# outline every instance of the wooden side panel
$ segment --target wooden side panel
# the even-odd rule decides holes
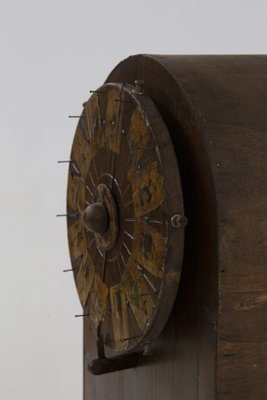
[[[184,59],[179,64],[172,61],[169,65],[171,71],[181,76],[181,82],[188,94],[201,123],[205,146],[208,152],[213,173],[217,200],[219,245],[218,250],[218,280],[219,290],[218,295],[219,303],[217,329],[216,382],[217,390],[216,399],[231,400],[244,399],[258,400],[267,398],[267,305],[266,301],[267,289],[267,247],[265,241],[267,229],[266,217],[267,213],[267,165],[266,161],[267,149],[266,137],[267,123],[267,57],[253,56],[229,57],[200,57]],[[186,78],[185,67],[190,75],[190,79]]]
[[[231,139],[235,138],[235,149],[231,151],[238,157],[238,163],[233,166],[235,157],[225,157],[224,162],[231,165],[238,173],[235,179],[229,178],[225,187],[221,188],[220,195],[222,218],[220,241],[221,256],[220,275],[220,313],[218,331],[218,379],[219,399],[237,399],[242,398],[259,400],[267,398],[267,267],[266,261],[267,257],[266,233],[267,229],[266,219],[267,211],[267,167],[266,162],[267,146],[264,142],[262,132],[250,129],[242,129],[242,141],[240,136],[236,138],[237,128],[233,127],[228,135],[229,141],[223,145],[230,150]],[[265,98],[265,107],[267,107],[267,98]]]

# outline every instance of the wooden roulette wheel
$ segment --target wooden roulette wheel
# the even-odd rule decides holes
[[[114,352],[127,352],[145,348],[150,341],[155,339],[164,327],[173,305],[179,283],[183,253],[184,228],[186,221],[183,211],[183,202],[178,165],[168,131],[156,107],[150,98],[143,93],[142,82],[137,82],[136,86],[119,84],[105,84],[92,94],[90,99],[86,102],[75,133],[72,149],[68,178],[67,201],[67,216],[69,248],[77,291],[84,311],[85,321],[107,350]]]

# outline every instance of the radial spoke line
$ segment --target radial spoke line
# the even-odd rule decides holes
[[[136,222],[137,220],[137,218],[125,218],[125,220],[123,221],[128,222]]]
[[[132,253],[131,252],[127,246],[125,242],[123,242],[124,247],[125,247],[127,252],[129,255],[130,257]]]
[[[88,251],[90,249],[93,244],[95,240],[95,237],[93,237],[89,243],[88,246]]]
[[[143,221],[146,222],[158,224],[163,224],[168,221],[164,220],[155,220],[147,218],[149,219]]]
[[[131,186],[131,185],[132,184],[128,183],[122,194],[122,197],[124,197],[127,192]]]
[[[133,199],[131,199],[131,200],[127,202],[124,206],[124,208],[128,208],[129,206],[133,204]]]
[[[92,183],[94,187],[96,187],[95,183],[89,170],[88,173],[88,174]]]
[[[81,177],[81,174],[78,168],[73,160],[71,160],[71,164],[77,175]]]
[[[142,274],[144,278],[149,285],[155,294],[156,292],[157,294],[157,290],[149,279],[147,275],[144,273]]]
[[[124,258],[122,254],[122,252],[120,252],[120,256],[122,260],[125,267],[126,267],[126,263]]]
[[[88,191],[92,197],[93,194],[90,189],[88,185],[85,186]]]
[[[99,177],[96,169],[94,157],[92,160],[92,163],[95,174],[97,181],[99,180]]]
[[[124,230],[124,232],[127,236],[133,240],[134,240],[134,236],[131,235],[128,231]]]
[[[145,273],[144,268],[137,263],[135,259],[134,262],[137,268],[143,277],[146,281],[153,291],[155,293],[157,293],[157,290],[153,284]]]
[[[92,197],[93,194],[89,187],[86,183],[84,179],[81,175],[82,174],[77,175],[79,176],[80,180],[85,186],[85,187],[86,188]]]

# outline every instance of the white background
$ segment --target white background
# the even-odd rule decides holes
[[[77,120],[67,119],[68,114],[80,114],[82,102],[88,98],[90,90],[100,85],[119,61],[134,53],[182,54],[217,53],[267,53],[267,0],[230,0],[136,1],[118,0],[109,1],[71,0],[0,0],[1,58],[0,91],[0,241],[1,245],[0,316],[0,399],[5,400],[65,400],[82,399],[82,321],[73,317],[81,311],[71,274],[63,274],[62,270],[69,265],[65,219],[56,219],[55,214],[65,211],[65,201],[67,166],[57,164],[58,159],[68,159],[74,131]]]

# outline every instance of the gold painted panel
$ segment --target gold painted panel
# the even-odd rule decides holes
[[[68,232],[69,246],[71,258],[72,258],[72,263],[76,261],[78,257],[87,253],[86,238],[86,234],[85,234],[83,222],[80,220],[78,220],[69,227]]]
[[[93,94],[87,103],[85,107],[84,116],[85,114],[85,127],[89,135],[90,146],[89,151],[91,159],[95,156],[99,149],[101,149],[105,144],[105,125],[103,125],[102,117],[100,111],[98,100],[98,94]]]
[[[119,155],[120,149],[120,137],[121,133],[120,124],[120,117],[119,112],[120,106],[120,102],[118,102],[119,98],[119,90],[115,88],[109,90],[106,112],[105,136],[106,143],[109,149]]]
[[[106,313],[107,305],[107,299],[109,291],[107,287],[100,277],[96,273],[94,281],[89,294],[89,319],[91,325],[96,331],[101,321],[105,319],[104,318]]]
[[[90,255],[87,253],[83,258],[77,275],[76,282],[77,289],[82,306],[84,307],[87,301],[90,289],[91,289],[94,277],[94,273],[95,273],[92,261]]]
[[[144,330],[148,322],[151,318],[154,310],[152,297],[148,294],[151,290],[148,286],[144,278],[141,273],[138,269],[136,265],[133,256],[128,259],[127,265],[122,278],[123,285],[126,291],[126,295],[130,305],[137,322],[141,330]]]
[[[84,211],[85,197],[85,185],[78,176],[73,175],[69,175],[68,184],[67,200],[67,204],[70,208],[76,212],[81,213]]]
[[[125,289],[120,283],[110,288],[110,299],[112,316],[113,326],[114,339],[118,350],[124,348],[127,346],[127,342],[125,339],[129,337],[128,318],[126,300],[126,296]]]
[[[73,146],[71,155],[71,159],[74,163],[82,177],[85,179],[88,170],[90,166],[92,156],[91,153],[91,149],[89,143],[85,140],[85,136],[80,125],[78,125],[75,135],[75,141]]]
[[[130,126],[130,142],[129,144],[131,149],[132,155],[132,167],[135,171],[137,165],[141,158],[144,152],[147,148],[148,144],[151,139],[151,135],[150,134],[148,125],[146,121],[138,108],[136,107],[132,114]]]
[[[161,204],[164,199],[164,188],[163,181],[162,177],[158,171],[157,164],[158,162],[154,161],[149,164],[143,167],[142,171],[131,170],[128,174],[128,178],[132,184],[133,200],[135,212],[136,217],[144,216],[157,208]]]

